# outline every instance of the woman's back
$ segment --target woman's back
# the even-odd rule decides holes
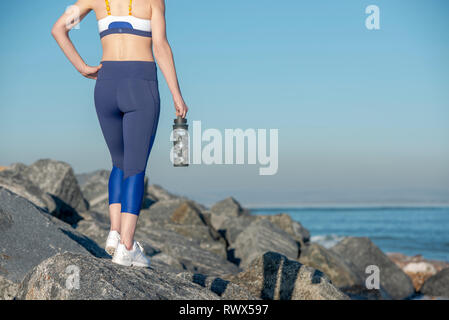
[[[94,0],[93,5],[93,9],[96,15],[96,18],[99,23],[99,31],[101,35],[101,41],[103,49],[103,53],[102,60],[129,60],[154,61],[153,54],[151,48],[152,43],[151,32],[151,7],[150,0]],[[138,30],[136,26],[133,34],[127,31],[126,24],[131,28],[130,22],[144,30]],[[120,28],[121,25],[125,25],[125,29]]]

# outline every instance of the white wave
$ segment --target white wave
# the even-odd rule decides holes
[[[346,237],[344,236],[332,234],[328,234],[330,235],[320,235],[312,236],[311,238],[311,242],[317,243],[328,249],[332,247]]]

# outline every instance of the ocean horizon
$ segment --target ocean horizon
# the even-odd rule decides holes
[[[369,237],[384,253],[397,252],[410,256],[421,255],[427,259],[449,261],[449,208],[447,204],[430,206],[429,204],[413,205],[394,205],[389,204],[379,205],[365,205],[337,206],[330,206],[324,205],[297,207],[248,207],[252,214],[262,214],[266,215],[282,213],[288,213],[292,219],[299,222],[311,232],[311,240],[329,248],[345,237],[349,236],[362,237]]]

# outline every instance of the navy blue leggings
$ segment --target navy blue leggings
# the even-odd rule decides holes
[[[125,212],[139,215],[144,192],[144,179],[148,158],[154,141],[158,123],[160,110],[160,100],[158,88],[157,69],[155,62],[145,61],[101,61],[103,67],[99,70],[94,93],[96,111],[102,131],[112,159],[112,169],[109,180],[109,204],[116,203],[121,203],[121,212]]]

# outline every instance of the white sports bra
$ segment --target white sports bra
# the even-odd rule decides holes
[[[151,28],[151,20],[147,19],[143,19],[132,16],[132,0],[130,0],[129,5],[129,16],[117,16],[111,15],[109,1],[105,0],[108,16],[102,19],[98,20],[98,27],[100,35],[100,38],[110,34],[123,33],[132,34],[147,37],[152,37]]]

